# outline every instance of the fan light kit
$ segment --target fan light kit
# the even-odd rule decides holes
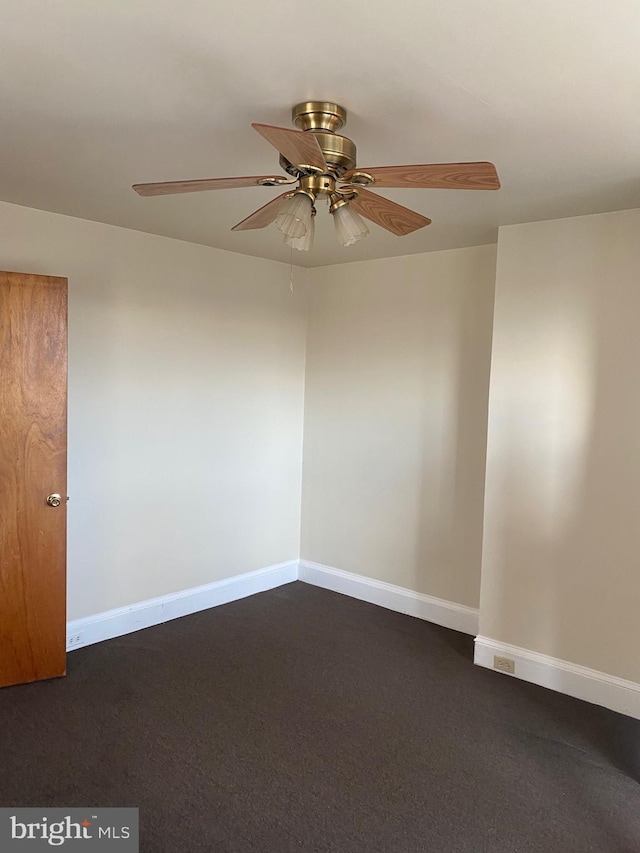
[[[133,188],[141,197],[253,186],[294,186],[273,199],[233,227],[233,231],[263,228],[273,223],[283,233],[286,244],[300,251],[309,251],[313,244],[317,199],[326,199],[335,225],[338,241],[344,246],[349,246],[366,237],[369,231],[363,217],[401,237],[430,224],[430,219],[372,192],[369,188],[418,188],[495,190],[501,187],[494,164],[487,162],[479,162],[356,168],[356,147],[352,140],[338,133],[346,123],[347,111],[335,103],[311,101],[298,104],[292,109],[292,119],[298,130],[255,123],[251,126],[280,153],[280,165],[289,176],[274,175],[136,184]]]

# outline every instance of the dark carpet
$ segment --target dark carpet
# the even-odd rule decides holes
[[[68,678],[0,690],[0,804],[8,806],[140,806],[141,850],[147,853],[204,851],[220,853],[319,851],[342,853],[633,853],[640,851],[640,722],[474,666],[470,637],[298,582],[275,590],[69,654]]]

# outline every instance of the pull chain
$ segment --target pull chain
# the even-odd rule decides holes
[[[290,289],[292,293],[294,292],[293,281],[293,247],[291,247],[290,266],[290,272],[289,283]]]

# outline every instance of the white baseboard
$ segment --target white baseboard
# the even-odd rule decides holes
[[[298,580],[338,592],[399,612],[470,634],[475,635],[478,629],[478,611],[464,606],[373,579],[310,562],[294,560],[201,586],[142,601],[132,605],[67,622],[67,651],[73,651],[82,647],[127,634],[271,589]]]
[[[476,609],[363,576],[308,561],[294,560],[205,585],[170,594],[67,623],[67,651],[127,634],[277,587],[298,580],[333,591],[471,635],[478,633],[478,613]],[[526,649],[477,635],[475,642],[475,664],[494,670],[494,655],[512,658],[515,663],[514,677],[599,705],[640,720],[640,684]]]
[[[477,634],[479,618],[477,609],[427,595],[395,585],[305,560],[300,560],[298,580],[343,594],[458,631],[473,635]]]
[[[494,655],[511,658],[515,663],[515,673],[511,676],[599,705],[640,720],[640,684],[566,661],[519,647],[499,642],[479,635],[475,641],[474,663],[490,669],[494,669]],[[494,670],[509,675],[501,670]]]
[[[233,601],[295,581],[298,576],[298,560],[291,561],[186,590],[147,600],[125,607],[108,611],[67,623],[67,652],[92,644],[127,634],[180,617]]]

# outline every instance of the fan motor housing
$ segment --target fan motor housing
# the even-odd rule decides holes
[[[346,123],[347,111],[339,105],[331,102],[315,101],[298,103],[292,110],[292,122],[303,131],[313,133],[323,153],[331,174],[339,176],[356,167],[356,147],[352,140],[337,133]],[[283,169],[296,178],[301,171],[282,156],[279,161]]]
[[[309,130],[316,138],[331,172],[340,175],[355,168],[357,151],[355,145],[351,139],[334,133],[318,130]],[[298,175],[299,170],[281,155],[280,164],[285,171],[294,176]]]
[[[319,130],[311,130],[318,142],[328,164],[332,169],[340,174],[355,168],[356,162],[356,147],[352,140],[346,137],[330,132]]]

